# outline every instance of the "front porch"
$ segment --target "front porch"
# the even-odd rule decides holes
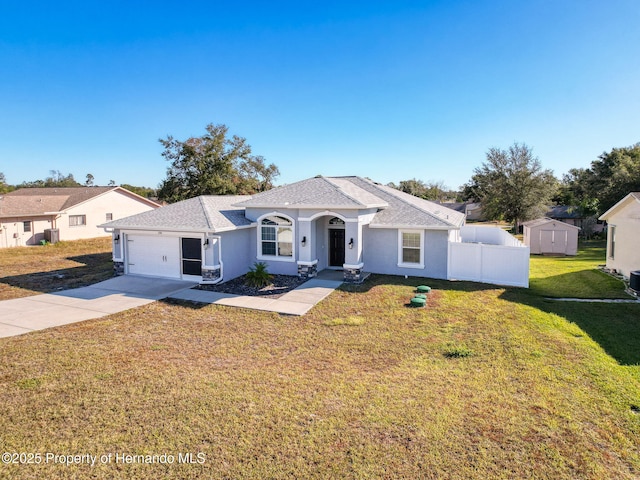
[[[336,212],[324,211],[305,218],[299,218],[298,223],[299,230],[298,234],[299,244],[297,266],[297,274],[302,278],[315,278],[320,274],[334,278],[347,283],[361,283],[366,277],[363,271],[362,250],[362,225],[367,223],[360,212]]]

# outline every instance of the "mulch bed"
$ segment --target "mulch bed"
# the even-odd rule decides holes
[[[273,275],[271,284],[261,288],[252,287],[245,284],[245,275],[217,285],[197,285],[194,289],[218,292],[238,295],[251,296],[256,296],[270,298],[278,298],[288,292],[296,288],[306,281],[296,276],[282,275]]]

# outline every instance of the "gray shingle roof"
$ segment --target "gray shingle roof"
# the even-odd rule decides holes
[[[250,198],[249,196],[240,195],[236,196],[200,196],[165,206],[161,208],[105,223],[99,226],[106,228],[157,229],[195,231],[222,231],[252,224],[245,217],[243,208],[233,206],[233,204]]]
[[[464,214],[437,204],[384,185],[378,184],[369,180],[358,177],[349,177],[350,181],[387,202],[389,206],[376,214],[370,225],[374,227],[396,226],[413,227],[434,227],[438,228],[459,227],[463,225],[465,218]]]
[[[159,209],[103,224],[101,227],[114,228],[183,230],[188,231],[221,231],[251,225],[244,213],[246,207],[254,207],[280,209],[305,208],[350,209],[379,209],[369,226],[381,228],[459,228],[464,222],[465,214],[360,177],[316,177],[280,187],[252,196],[201,196],[166,206]]]
[[[247,207],[278,208],[318,208],[357,209],[383,207],[387,206],[385,202],[368,191],[340,177],[315,177],[275,188],[255,195],[249,200],[239,203],[238,206]]]

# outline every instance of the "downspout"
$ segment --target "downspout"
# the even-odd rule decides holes
[[[220,274],[219,278],[213,281],[205,283],[208,285],[216,285],[222,282],[224,278],[224,265],[222,260],[221,243],[222,237],[218,235],[208,237],[208,238],[217,239],[218,251],[218,256],[220,268]]]

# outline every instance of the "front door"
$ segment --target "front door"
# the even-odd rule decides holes
[[[341,229],[329,229],[329,265],[335,267],[342,267],[345,262],[345,230]]]

